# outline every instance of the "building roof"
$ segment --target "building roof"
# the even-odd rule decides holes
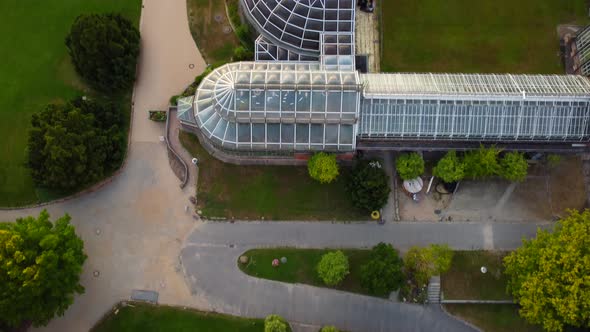
[[[360,78],[364,88],[364,96],[369,97],[389,98],[410,97],[422,98],[430,96],[436,98],[442,96],[457,96],[461,97],[470,96],[477,98],[484,96],[505,98],[510,97],[522,98],[535,97],[578,97],[586,99],[590,98],[590,81],[584,77],[572,75],[522,75],[500,74],[438,74],[426,73],[422,74],[414,73],[383,73],[381,74],[361,74]]]

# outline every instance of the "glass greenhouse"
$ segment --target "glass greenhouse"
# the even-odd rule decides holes
[[[590,81],[583,76],[567,75],[453,74],[379,73],[361,74],[354,70],[354,0],[242,0],[247,17],[260,33],[256,43],[256,61],[227,64],[212,71],[200,84],[194,96],[178,100],[177,116],[185,129],[195,131],[217,148],[228,152],[266,155],[322,150],[338,152],[353,152],[359,143],[398,144],[403,141],[448,142],[541,142],[567,144],[590,141]]]

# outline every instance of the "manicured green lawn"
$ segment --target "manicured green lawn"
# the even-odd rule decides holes
[[[518,315],[518,305],[502,304],[444,304],[445,308],[448,312],[465,320],[473,324],[486,332],[530,332],[543,331],[540,327],[529,324]]]
[[[307,284],[320,287],[327,287],[317,275],[316,267],[320,260],[322,255],[337,249],[306,249],[284,248],[274,248],[272,249],[256,249],[250,250],[243,254],[249,257],[249,263],[245,264],[237,263],[240,269],[245,273],[255,277],[291,283],[298,283]],[[333,288],[354,293],[369,294],[360,286],[360,267],[369,260],[370,251],[357,249],[341,249],[349,260],[350,273],[339,286]],[[282,257],[287,257],[287,263],[275,268],[271,264],[274,258],[280,259]]]
[[[0,86],[0,130],[2,136],[0,143],[0,206],[12,206],[33,203],[51,198],[56,194],[36,189],[29,172],[25,166],[27,137],[31,114],[40,110],[49,102],[68,99],[78,94],[86,93],[84,85],[78,78],[70,62],[64,42],[65,37],[74,18],[83,13],[118,11],[138,25],[141,0],[63,0],[57,1],[7,0],[0,2],[0,11],[2,15],[0,22]]]
[[[178,308],[163,306],[155,306],[144,304],[134,303],[132,308],[128,306],[120,308],[118,314],[111,313],[96,325],[91,331],[96,332],[161,332],[165,331],[184,332],[216,332],[220,331],[251,332],[262,332],[264,328],[264,321],[261,319],[248,319],[213,313],[202,312],[194,310],[185,310]]]
[[[587,23],[587,0],[504,0],[484,1],[462,0],[388,0],[379,2],[383,7],[383,43],[383,55],[381,63],[382,71],[417,72],[476,72],[499,73],[507,72],[516,73],[564,73],[558,56],[559,44],[556,30],[557,24],[572,23]]]
[[[508,300],[512,298],[506,292],[507,279],[503,274],[504,268],[502,263],[502,259],[506,254],[506,252],[483,251],[455,251],[450,270],[441,276],[442,288],[445,299],[451,299],[464,300],[468,299],[479,300]],[[481,266],[487,267],[487,273],[483,274],[480,270]]]
[[[348,168],[343,168],[337,181],[330,184],[320,184],[309,177],[306,167],[282,166],[240,166],[224,163],[212,157],[201,147],[196,136],[181,131],[180,138],[183,145],[193,156],[197,156],[200,161],[197,196],[198,207],[206,217],[233,217],[237,219],[259,219],[263,217],[268,220],[366,220],[370,217],[362,213],[353,207],[348,193],[345,189],[345,178],[349,172]]]

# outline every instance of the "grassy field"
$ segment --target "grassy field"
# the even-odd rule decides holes
[[[543,329],[534,325],[529,324],[518,315],[518,306],[507,304],[445,304],[445,308],[448,312],[465,320],[473,324],[486,332],[539,332]]]
[[[209,313],[192,310],[184,310],[177,308],[134,303],[132,308],[128,306],[120,308],[118,314],[111,313],[96,325],[90,332],[159,332],[164,331],[187,332],[216,332],[220,331],[251,332],[261,332],[264,328],[264,323],[262,319],[248,319],[213,313]]]
[[[202,210],[203,214],[210,217],[233,217],[237,219],[259,219],[263,217],[268,220],[366,220],[369,216],[363,214],[353,207],[344,184],[348,169],[341,169],[341,174],[336,182],[329,184],[320,184],[309,177],[306,167],[282,166],[240,166],[224,163],[212,157],[201,147],[196,136],[181,131],[180,138],[183,145],[193,156],[197,156],[200,161],[198,184],[198,209]]]
[[[246,265],[238,263],[240,269],[245,273],[255,277],[291,283],[297,283],[308,284],[320,287],[327,287],[317,275],[316,267],[320,260],[322,255],[335,249],[305,249],[283,248],[274,248],[272,249],[255,249],[247,251],[244,255],[248,256],[250,261]],[[370,250],[360,250],[348,249],[342,250],[349,260],[350,274],[346,276],[341,285],[333,288],[345,291],[369,295],[360,285],[360,267],[369,260]],[[272,267],[271,263],[274,258],[287,257],[287,264],[281,264],[278,268]]]
[[[383,55],[381,65],[383,71],[416,72],[459,72],[564,73],[558,56],[559,44],[556,30],[557,24],[572,23],[587,23],[586,0],[517,0],[474,1],[470,0],[389,0],[379,2],[383,7],[383,43]]]
[[[224,0],[187,0],[189,24],[192,35],[200,51],[207,63],[216,65],[225,63],[230,61],[233,54],[233,49],[239,45],[239,41],[230,27],[226,13]]]
[[[506,300],[512,298],[506,292],[507,279],[503,274],[504,266],[503,268],[502,259],[506,254],[505,252],[481,251],[455,251],[450,270],[441,276],[442,288],[445,299],[451,299],[464,300],[468,299],[487,300]],[[487,267],[487,273],[483,274],[480,270],[481,266]]]
[[[32,203],[52,198],[53,193],[36,189],[29,172],[25,166],[27,137],[31,114],[40,110],[49,102],[68,99],[84,92],[84,85],[77,76],[67,54],[64,39],[74,18],[83,13],[118,11],[138,24],[140,12],[140,0],[95,0],[25,1],[8,0],[0,2],[0,10],[3,14],[0,23],[1,38],[0,49],[0,113],[0,130],[2,137],[0,144],[0,206],[12,206]]]

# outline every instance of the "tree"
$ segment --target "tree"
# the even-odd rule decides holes
[[[328,325],[330,326],[325,326],[320,329],[319,332],[339,332],[339,330],[334,326]]]
[[[338,165],[336,161],[336,155],[320,152],[313,155],[308,162],[308,172],[311,178],[320,182],[321,183],[329,183],[335,180],[339,174],[339,169]]]
[[[335,286],[341,283],[344,279],[349,273],[349,264],[348,259],[342,251],[333,251],[335,252],[330,252],[323,255],[317,267],[317,271],[319,276],[326,285],[331,286]]]
[[[76,294],[82,294],[84,289],[80,284],[80,275],[82,271],[82,266],[87,257],[84,253],[82,240],[76,235],[74,227],[70,223],[70,218],[67,214],[51,223],[49,214],[44,209],[37,218],[32,217],[20,218],[14,223],[3,225],[0,229],[0,322],[4,322],[10,326],[15,327],[25,322],[32,322],[35,326],[46,325],[55,315],[62,316],[67,308],[71,305]]]
[[[424,173],[424,161],[422,157],[416,152],[411,153],[403,154],[398,157],[396,161],[396,168],[398,173],[403,180],[409,180],[414,179],[418,177]]]
[[[411,247],[409,251],[406,254],[404,268],[407,274],[416,281],[417,285],[421,285],[428,284],[430,278],[435,275],[439,275],[448,271],[451,265],[453,254],[451,248],[447,245],[433,244],[427,247]]]
[[[361,267],[361,286],[367,290],[370,294],[382,296],[387,295],[399,288],[403,281],[402,267],[403,263],[397,252],[390,244],[380,243],[372,248],[369,261]]]
[[[504,178],[510,181],[517,182],[521,182],[525,180],[527,175],[528,165],[523,153],[513,152],[507,152],[503,157],[500,162],[500,175]]]
[[[71,190],[90,183],[103,177],[105,173],[119,166],[123,158],[125,137],[119,129],[120,113],[113,104],[92,101],[75,100],[65,104],[50,104],[42,112],[32,115],[32,127],[29,133],[28,150],[28,162],[34,182],[42,186],[62,190]]]
[[[539,229],[536,238],[529,240],[522,240],[524,245],[504,258],[505,273],[508,277],[508,290],[521,308],[520,315],[532,324],[541,324],[546,331],[563,331],[566,326],[572,326],[586,329],[590,327],[590,210],[581,211],[569,211],[569,215],[555,224],[552,231]]]
[[[118,14],[84,14],[76,18],[65,41],[74,66],[79,75],[98,90],[111,93],[123,91],[131,87],[135,79],[136,65],[140,47],[140,34],[130,21]]]
[[[276,315],[272,314],[274,315],[270,315],[265,318],[264,327],[264,332],[286,332],[290,331],[288,323],[280,316]]]
[[[232,60],[235,61],[252,61],[254,56],[253,52],[247,49],[247,48],[243,46],[239,46],[234,49],[233,54]]]
[[[378,161],[360,161],[354,168],[352,174],[347,184],[347,190],[351,195],[354,206],[362,210],[370,212],[376,210],[378,210],[386,204],[390,192],[389,183],[389,178],[382,168]]]
[[[441,179],[444,183],[451,183],[459,181],[464,178],[464,165],[462,161],[458,158],[455,151],[449,151],[443,158],[439,160],[437,164],[433,170],[433,174]]]
[[[500,166],[498,162],[498,156],[501,151],[493,146],[488,148],[481,146],[477,150],[473,150],[466,153],[463,160],[464,162],[464,168],[465,176],[474,179],[479,179],[499,175],[500,170]]]

